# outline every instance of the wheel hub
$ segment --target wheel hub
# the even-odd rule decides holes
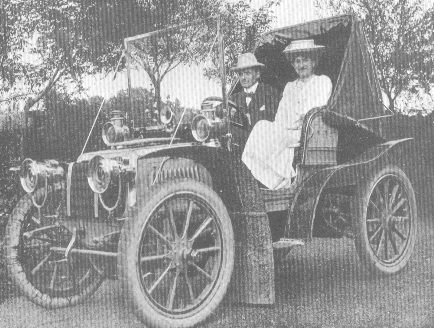
[[[175,267],[180,269],[184,269],[192,258],[192,249],[189,244],[189,242],[185,239],[181,239],[177,241],[176,241],[174,246],[173,257],[173,262]]]

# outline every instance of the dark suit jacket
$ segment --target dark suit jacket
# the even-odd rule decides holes
[[[281,95],[278,89],[270,85],[260,82],[248,106],[246,102],[246,96],[244,92],[239,92],[231,95],[229,99],[236,103],[242,113],[248,116],[249,121],[245,129],[239,128],[233,126],[232,131],[234,143],[239,145],[239,150],[242,151],[249,134],[254,125],[260,120],[265,120],[274,121],[275,115],[280,101]]]

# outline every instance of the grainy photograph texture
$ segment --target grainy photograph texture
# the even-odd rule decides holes
[[[432,0],[55,0],[0,0],[0,327],[295,327],[405,327],[433,328],[434,254],[434,4]]]

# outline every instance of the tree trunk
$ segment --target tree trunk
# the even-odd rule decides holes
[[[154,84],[155,92],[155,98],[156,106],[158,113],[159,116],[162,108],[161,93],[161,81],[156,80]],[[159,120],[159,117],[158,118]]]

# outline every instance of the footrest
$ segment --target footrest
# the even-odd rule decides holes
[[[273,249],[280,249],[291,248],[297,246],[304,246],[305,244],[305,242],[303,240],[299,239],[293,239],[285,238],[281,238],[279,241],[275,242],[272,243]]]

